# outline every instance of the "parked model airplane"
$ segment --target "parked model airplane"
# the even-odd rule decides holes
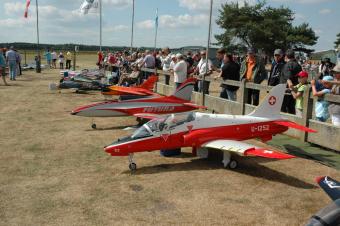
[[[140,99],[136,99],[120,101],[115,100],[92,104],[75,109],[71,114],[74,115],[88,117],[111,117],[130,116],[134,116],[139,117],[139,115],[152,114],[169,114],[173,113],[190,111],[205,107],[194,104],[190,102],[191,98],[192,91],[196,80],[195,78],[189,78],[177,89],[173,95],[169,96],[153,96]],[[97,127],[93,123],[92,128]]]
[[[109,153],[113,156],[129,156],[129,167],[132,171],[136,169],[136,165],[133,161],[133,153],[149,151],[172,149],[183,147],[193,147],[193,153],[197,153],[200,157],[208,157],[208,150],[205,148],[210,148],[222,150],[224,154],[223,162],[224,166],[233,169],[238,165],[237,161],[231,158],[232,155],[249,156],[258,156],[267,158],[284,159],[294,158],[294,156],[263,148],[242,142],[244,140],[258,138],[265,142],[271,140],[273,135],[279,134],[285,132],[288,128],[292,128],[308,132],[317,132],[284,119],[280,115],[280,111],[286,87],[285,85],[276,85],[271,91],[261,104],[251,114],[238,116],[221,114],[211,114],[195,112],[184,114],[173,115],[163,118],[156,118],[145,124],[133,133],[133,135],[119,140],[106,147],[105,151]]]
[[[133,86],[129,87],[119,86],[115,85],[103,88],[102,90],[102,94],[105,95],[116,95],[118,96],[123,95],[127,95],[142,96],[159,95],[152,92],[154,85],[157,81],[158,77],[154,75],[151,75],[145,82],[138,86]]]
[[[333,202],[324,208],[314,215],[306,225],[307,226],[339,226],[340,224],[340,182],[337,181],[331,178],[326,176],[327,177],[323,177],[317,178],[317,182],[319,185],[328,195],[333,201]]]

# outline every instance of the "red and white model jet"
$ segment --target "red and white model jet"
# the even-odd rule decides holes
[[[132,171],[136,169],[136,165],[133,160],[133,153],[149,151],[172,149],[183,147],[193,147],[193,153],[201,157],[208,157],[208,152],[207,148],[217,149],[224,152],[223,165],[232,169],[236,168],[238,164],[236,160],[232,159],[232,155],[249,156],[258,156],[267,158],[282,159],[286,159],[293,158],[294,156],[242,142],[244,140],[258,138],[265,142],[271,140],[272,136],[278,134],[285,132],[288,128],[292,128],[308,132],[317,132],[310,129],[281,118],[280,111],[286,87],[286,85],[276,85],[271,91],[261,104],[253,112],[248,115],[239,115],[211,114],[195,112],[184,114],[172,115],[162,118],[156,118],[145,124],[133,133],[133,135],[119,140],[106,147],[105,151],[113,156],[129,156],[129,167]]]
[[[169,96],[155,96],[147,97],[140,99],[125,100],[123,101],[115,100],[98,103],[93,104],[77,108],[70,113],[73,115],[88,117],[110,117],[133,116],[139,117],[141,115],[145,116],[147,114],[170,114],[174,113],[192,111],[200,108],[204,108],[206,107],[199,106],[190,102],[193,88],[196,81],[196,78],[189,78],[177,89],[173,95]],[[91,126],[94,128],[95,123]]]

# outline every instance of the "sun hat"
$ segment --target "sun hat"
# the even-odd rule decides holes
[[[324,81],[332,81],[335,79],[331,76],[327,75],[328,76],[325,76],[321,79]]]

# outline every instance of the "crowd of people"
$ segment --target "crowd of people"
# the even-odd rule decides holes
[[[98,56],[97,65],[101,68],[105,67],[106,69],[118,74],[121,72],[124,79],[118,79],[120,85],[130,85],[125,81],[140,82],[146,79],[152,72],[139,71],[142,68],[162,70],[173,74],[174,87],[179,87],[188,77],[197,77],[198,81],[194,91],[209,93],[210,80],[220,78],[222,79],[220,97],[234,101],[237,99],[237,91],[240,87],[230,85],[223,83],[227,80],[241,81],[244,80],[257,84],[266,84],[270,86],[274,86],[280,84],[288,84],[281,111],[286,113],[295,114],[299,117],[303,117],[304,111],[304,93],[309,83],[311,84],[312,92],[314,96],[318,97],[315,107],[315,116],[317,120],[324,122],[331,118],[334,125],[340,126],[340,109],[339,104],[331,104],[322,98],[326,93],[339,94],[340,70],[340,64],[336,65],[330,62],[328,58],[322,60],[320,65],[314,65],[307,61],[299,61],[296,57],[296,53],[292,50],[284,51],[280,49],[276,49],[273,54],[273,58],[270,71],[266,70],[266,59],[259,56],[254,48],[249,48],[245,56],[242,57],[229,53],[223,48],[219,49],[216,53],[216,61],[214,64],[211,59],[207,59],[206,51],[204,49],[193,54],[190,50],[184,54],[181,53],[173,54],[169,48],[165,48],[160,51],[151,51],[135,52],[131,54],[127,52],[106,53],[98,52]],[[258,105],[260,98],[260,91],[253,89],[247,89],[247,104]],[[312,79],[309,74],[309,70],[318,70],[318,76]],[[169,84],[170,78],[168,75],[165,82]],[[203,76],[208,76],[211,78],[203,80]],[[130,74],[129,68],[133,68],[133,73]]]
[[[114,74],[114,83],[121,85],[139,84],[153,74],[155,69],[162,70],[173,75],[174,86],[179,87],[188,77],[197,77],[198,81],[195,87],[195,91],[209,94],[210,80],[222,79],[220,97],[231,100],[236,102],[238,86],[225,84],[226,80],[242,81],[251,82],[257,84],[265,84],[272,86],[279,84],[288,84],[281,111],[303,117],[304,113],[304,94],[310,82],[313,95],[318,98],[315,107],[315,118],[323,123],[330,118],[334,125],[340,126],[340,104],[330,103],[322,97],[329,93],[339,95],[340,71],[340,65],[332,63],[329,58],[323,59],[320,65],[314,65],[307,61],[303,62],[297,60],[295,52],[291,50],[284,51],[278,48],[274,51],[270,71],[266,70],[267,59],[258,55],[255,48],[249,48],[244,57],[229,53],[223,48],[217,50],[214,62],[208,57],[205,50],[195,52],[187,51],[185,54],[181,53],[173,54],[169,48],[165,48],[160,51],[137,51],[132,53],[128,51],[110,52],[98,52],[97,65],[100,69],[104,68]],[[16,81],[16,76],[21,75],[21,54],[12,47],[8,49],[0,49],[0,67],[2,80],[6,86],[6,65],[8,68],[10,80]],[[48,67],[56,69],[58,60],[60,69],[71,69],[73,56],[69,50],[66,54],[48,50],[44,54]],[[248,104],[259,105],[260,91],[255,89],[247,89],[247,95],[246,100]],[[307,73],[312,70],[318,70],[318,76],[313,78]],[[166,76],[166,84],[170,83],[170,76]],[[141,68],[152,69],[147,71]],[[202,79],[207,76],[211,79]]]

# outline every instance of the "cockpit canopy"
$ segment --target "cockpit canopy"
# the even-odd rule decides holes
[[[195,120],[195,115],[194,111],[189,113],[179,114],[175,114],[169,115],[163,118],[160,118],[154,119],[145,124],[134,132],[131,138],[136,139],[148,137],[155,133],[164,131],[169,130],[180,125],[190,122]]]

